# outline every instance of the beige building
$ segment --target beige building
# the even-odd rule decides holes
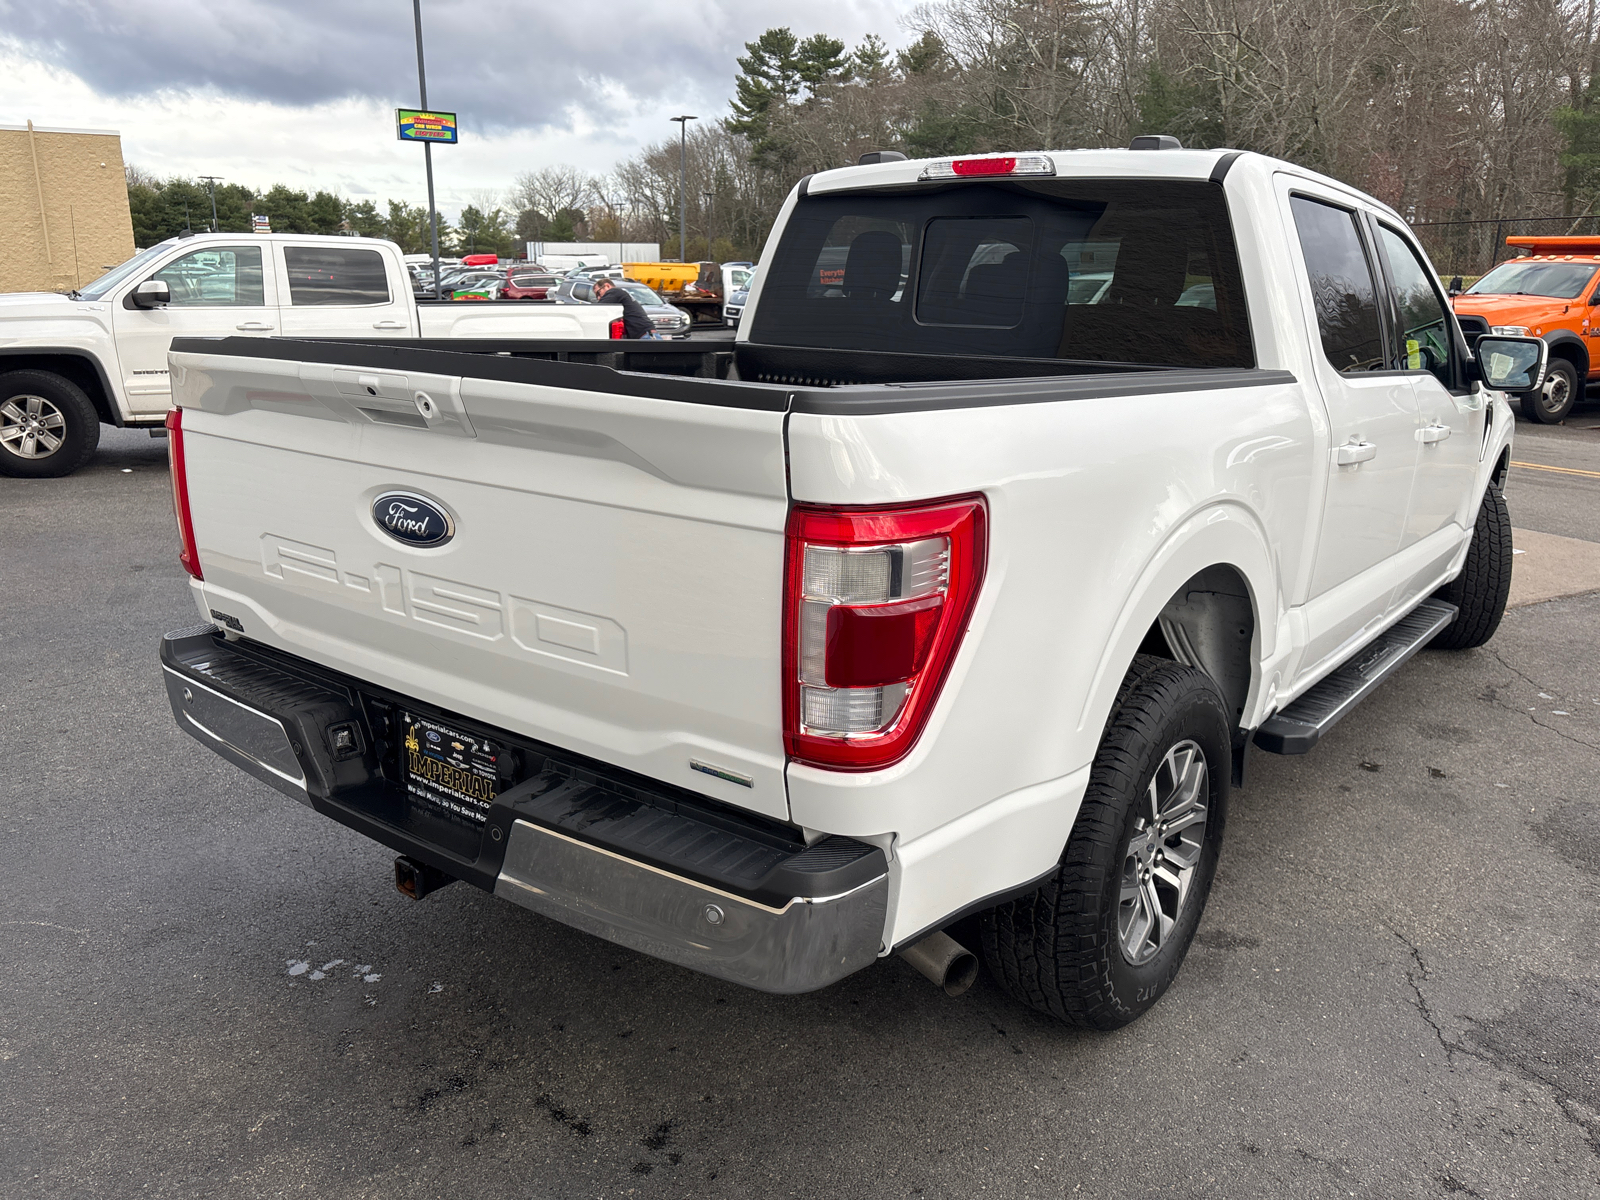
[[[68,290],[95,279],[108,268],[129,259],[135,250],[119,134],[114,132],[36,127],[30,122],[21,126],[0,124],[0,292]]]

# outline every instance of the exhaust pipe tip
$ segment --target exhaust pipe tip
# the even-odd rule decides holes
[[[912,945],[899,952],[900,956],[949,996],[956,997],[966,992],[976,980],[978,973],[978,961],[975,955],[942,931],[935,931]]]
[[[414,900],[421,900],[427,895],[457,881],[455,877],[426,864],[402,855],[394,859],[395,886],[400,893]]]

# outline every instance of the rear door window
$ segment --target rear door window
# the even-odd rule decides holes
[[[1358,231],[1357,215],[1352,211],[1301,196],[1293,196],[1291,206],[1306,265],[1324,351],[1331,364],[1343,374],[1387,369],[1374,274]]]
[[[366,249],[314,246],[285,246],[284,253],[291,302],[295,307],[318,306],[356,306],[386,304],[391,299],[384,258],[378,251]]]
[[[796,205],[774,255],[750,333],[752,343],[936,355],[974,355],[1077,360],[1085,363],[1234,367],[1254,365],[1254,353],[1234,240],[1222,189],[1205,182],[1048,180],[963,183],[938,187],[806,197]]]

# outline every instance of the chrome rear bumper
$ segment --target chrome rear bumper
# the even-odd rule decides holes
[[[651,781],[503,731],[487,731],[530,764],[519,782],[499,792],[482,823],[443,822],[412,804],[393,764],[400,742],[391,715],[412,702],[260,645],[227,642],[209,625],[165,637],[161,655],[164,680],[179,728],[250,775],[410,858],[566,924],[658,958],[757,990],[787,994],[816,990],[868,965],[881,954],[888,904],[887,864],[881,848],[840,836],[806,844],[796,829],[742,814],[696,793]],[[353,731],[340,754],[333,732]]]
[[[839,896],[792,898],[781,907],[774,907],[673,874],[518,819],[512,828],[496,895],[584,931],[658,958],[764,992],[797,993],[818,989],[870,964],[880,953],[888,896],[886,873]]]

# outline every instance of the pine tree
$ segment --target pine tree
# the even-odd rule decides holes
[[[797,96],[803,83],[798,59],[799,43],[792,31],[786,27],[766,30],[758,39],[746,44],[747,54],[736,59],[740,72],[735,81],[735,95],[730,105],[734,115],[727,122],[727,128],[748,138],[758,153],[769,135],[773,105],[788,106]]]
[[[807,38],[799,44],[795,57],[796,72],[803,83],[813,93],[820,87],[840,82],[849,76],[850,63],[845,54],[845,42],[819,33]]]
[[[893,69],[887,43],[876,34],[868,34],[851,54],[849,68],[851,77],[867,84],[877,84],[886,82],[892,77]]]

